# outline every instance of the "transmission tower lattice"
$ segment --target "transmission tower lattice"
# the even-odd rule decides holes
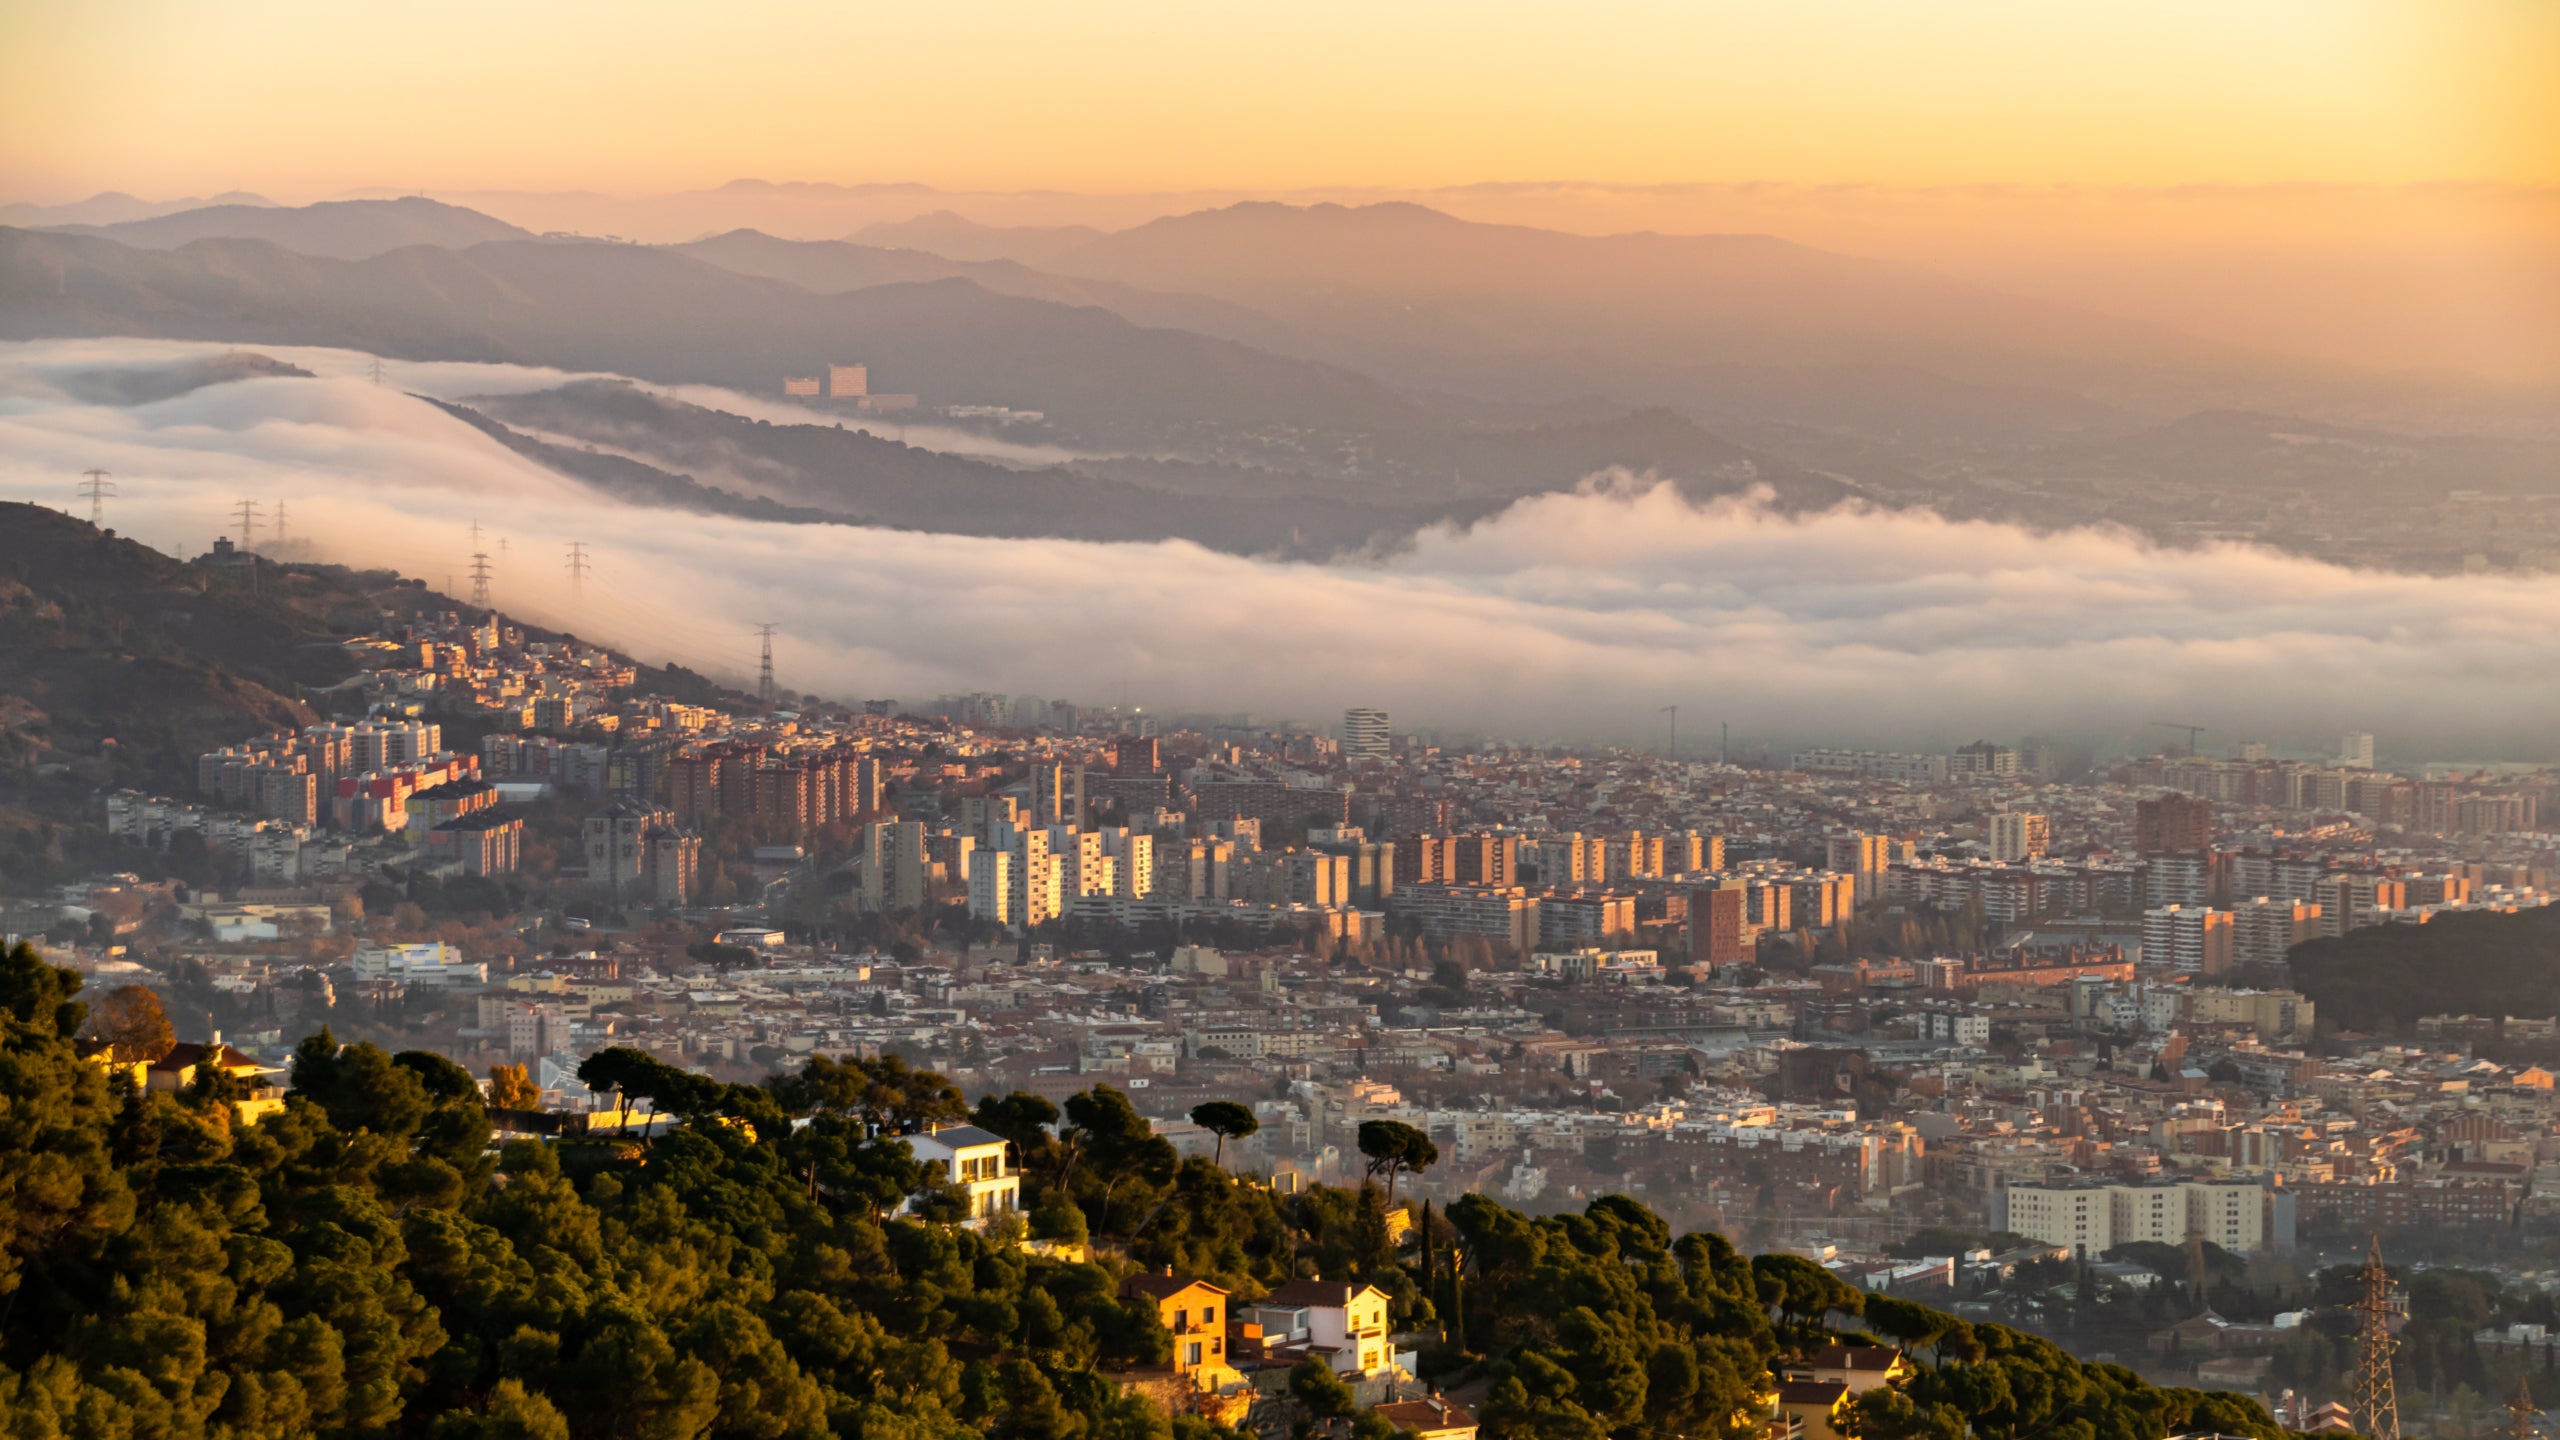
[[[281,499],[275,503],[275,510],[272,528],[274,543],[281,546],[287,538],[287,502]]]
[[[2391,1323],[2406,1312],[2381,1257],[2378,1235],[2371,1240],[2369,1256],[2361,1274],[2362,1294],[2353,1308],[2359,1318],[2359,1356],[2354,1378],[2353,1416],[2359,1433],[2374,1440],[2401,1440],[2393,1368],[2393,1354],[2397,1346]]]
[[[769,709],[778,704],[778,691],[775,677],[772,639],[777,627],[770,622],[758,626],[762,644],[759,685],[759,696],[761,704]]]
[[[238,514],[240,534],[239,545],[244,551],[254,547],[254,528],[262,505],[254,500],[244,499],[237,502],[235,508]]]
[[[490,558],[486,552],[474,551],[470,572],[473,581],[471,603],[477,608],[487,611],[491,606],[490,586],[492,575]]]
[[[584,580],[590,568],[586,548],[582,542],[570,542],[566,566],[572,585],[573,600],[582,598]]]
[[[103,500],[115,494],[115,487],[109,477],[111,472],[101,469],[93,468],[83,472],[83,480],[79,491],[91,501],[93,526],[102,525],[103,513]]]

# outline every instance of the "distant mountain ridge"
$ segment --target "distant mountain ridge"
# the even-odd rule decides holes
[[[1059,434],[1093,443],[1147,443],[1182,425],[1332,424],[1356,429],[1412,423],[1431,403],[1338,367],[1281,356],[1194,333],[1142,327],[1102,310],[999,294],[966,279],[878,285],[830,296],[726,270],[673,250],[598,242],[497,242],[454,251],[420,244],[356,262],[301,256],[269,241],[202,240],[159,252],[91,236],[0,228],[0,286],[13,300],[0,314],[0,339],[130,335],[246,343],[340,345],[398,358],[497,361],[612,372],[664,383],[714,383],[752,394],[777,394],[784,375],[817,373],[829,361],[870,363],[874,389],[921,392],[931,403],[985,403],[1046,411]]]
[[[55,204],[19,202],[0,205],[0,224],[35,227],[104,226],[215,206],[273,206],[275,202],[250,192],[228,192],[210,197],[189,197],[167,201],[148,201],[122,192],[108,191],[74,202]]]
[[[112,223],[53,227],[147,249],[171,249],[202,239],[238,239],[266,241],[309,257],[362,261],[412,244],[454,248],[496,241],[534,239],[533,233],[473,210],[417,196],[394,199],[334,201],[299,207],[279,207],[256,204],[220,204]]]
[[[1798,392],[1818,389],[1833,373],[1908,369],[1990,393],[2032,391],[2171,415],[2245,395],[2281,396],[2320,368],[2051,302],[2026,299],[1901,263],[1872,260],[1762,235],[1577,234],[1464,220],[1409,202],[1301,205],[1257,201],[1173,216],[1089,238],[973,225],[954,215],[864,229],[862,239],[943,244],[968,255],[1011,255],[1060,274],[1205,295],[1258,309],[1306,339],[1293,353],[1346,362],[1399,382],[1500,399],[1599,392],[1628,404],[1668,404],[1712,414],[1724,408],[1731,378],[1746,370],[1763,392],[1770,377],[1796,376]],[[2020,395],[2022,422],[2066,407]],[[1855,406],[1835,407],[1842,423],[1855,423]]]
[[[997,293],[1067,305],[1100,307],[1144,327],[1184,330],[1264,348],[1288,344],[1293,338],[1285,326],[1248,307],[1206,297],[1151,290],[1132,285],[1052,275],[1012,260],[960,261],[922,250],[875,247],[847,241],[797,241],[781,239],[753,230],[740,230],[668,248],[735,272],[784,281],[823,295],[887,284],[962,278]]]

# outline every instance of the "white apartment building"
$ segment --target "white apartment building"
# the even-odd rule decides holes
[[[866,828],[862,886],[863,907],[873,913],[920,910],[925,903],[928,862],[923,824],[911,821],[875,822]]]
[[[2227,973],[2233,962],[2233,913],[2204,907],[2172,904],[2145,911],[2142,928],[2142,964],[2165,965],[2189,973],[2216,975]]]
[[[2291,947],[2320,935],[2322,907],[2313,901],[2279,899],[2262,895],[2234,906],[2233,949],[2235,962],[2282,963]]]
[[[1015,855],[1000,849],[974,854],[968,880],[968,905],[972,918],[1010,926],[1012,914],[1012,897],[1016,890]]]
[[[2008,1184],[2005,1228],[2045,1244],[2069,1247],[2093,1257],[2117,1245],[2141,1242],[2181,1245],[2193,1234],[2236,1254],[2267,1249],[2271,1233],[2268,1222],[2269,1192],[2256,1180],[2220,1180],[2151,1185],[2111,1184]]]
[[[2048,816],[2029,812],[1999,812],[1990,816],[1988,831],[1991,858],[1998,863],[2019,863],[2042,858],[2048,853],[2050,829]]]
[[[1383,761],[1390,757],[1392,742],[1388,711],[1371,708],[1350,708],[1345,711],[1342,726],[1342,754],[1346,761],[1376,760]]]

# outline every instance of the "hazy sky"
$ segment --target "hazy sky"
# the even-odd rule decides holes
[[[109,186],[154,197],[244,187],[296,202],[363,185],[668,190],[741,177],[1095,189],[1447,184],[1495,180],[2158,184],[2432,180],[2560,182],[2560,4],[2530,0],[1676,0],[1569,5],[1493,0],[1304,0],[1293,6],[1126,3],[583,0],[354,4],[341,0],[0,0],[0,196],[58,201]]]

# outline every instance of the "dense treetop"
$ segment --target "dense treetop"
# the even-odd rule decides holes
[[[1057,1107],[1031,1094],[984,1097],[967,1117],[1016,1147],[1035,1236],[1096,1242],[1091,1263],[1020,1244],[1020,1226],[960,1227],[961,1202],[915,1161],[900,1133],[965,1114],[946,1081],[892,1062],[821,1062],[764,1086],[721,1086],[628,1050],[592,1057],[593,1081],[691,1120],[641,1139],[492,1146],[477,1080],[443,1057],[310,1037],[296,1052],[290,1103],[255,1126],[233,1124],[226,1079],[211,1070],[180,1092],[141,1092],[78,1054],[80,977],[21,946],[0,957],[0,1436],[15,1440],[305,1436],[663,1440],[996,1435],[1021,1440],[1209,1440],[1228,1431],[1123,1388],[1109,1376],[1165,1362],[1171,1343],[1150,1305],[1118,1298],[1124,1275],[1167,1265],[1252,1298],[1300,1275],[1363,1281],[1383,1288],[1441,1384],[1472,1386],[1493,1439],[1727,1435],[1753,1414],[1776,1363],[1864,1306],[1869,1326],[1931,1360],[1905,1391],[1869,1398],[1866,1435],[2139,1440],[2193,1427],[2278,1439],[2263,1410],[2234,1397],[2152,1388],[2124,1369],[2078,1363],[2045,1342],[1855,1290],[1792,1256],[1743,1257],[1715,1234],[1678,1236],[1636,1201],[1605,1196],[1580,1213],[1534,1219],[1472,1194],[1421,1220],[1399,1246],[1381,1186],[1284,1196],[1172,1151],[1119,1092],[1100,1085]],[[1268,1403],[1302,1423],[1342,1406],[1319,1376],[1292,1377]],[[1356,1434],[1385,1436],[1385,1422],[1363,1413]]]

